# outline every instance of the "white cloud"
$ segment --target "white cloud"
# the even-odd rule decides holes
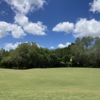
[[[58,48],[64,48],[69,46],[70,45],[72,44],[68,42],[69,43],[64,44],[60,44],[59,43]]]
[[[43,35],[47,34],[45,32],[47,28],[47,26],[43,25],[41,21],[40,23],[39,21],[36,23],[30,22],[28,18],[27,16],[26,18],[26,14],[27,14],[32,11],[43,7],[43,5],[47,2],[44,0],[3,0],[6,2],[10,5],[11,5],[12,10],[14,11],[16,15],[15,15],[14,19],[14,23],[13,24],[2,21],[0,21],[0,38],[1,38],[9,34],[10,34],[15,38],[20,38],[27,35],[25,34],[28,33],[29,33],[33,35]],[[4,12],[3,13],[4,15]]]
[[[16,23],[21,26],[23,27],[27,25],[28,23],[29,25],[29,21],[28,17],[24,16],[26,15],[20,14],[16,14],[16,16],[14,18],[15,23]]]
[[[0,21],[0,38],[1,38],[11,33],[14,38],[18,38],[22,37],[26,35],[20,26],[19,26],[15,24],[8,23],[3,21]]]
[[[63,32],[67,33],[72,32],[74,28],[74,24],[72,23],[67,22],[63,22],[58,24],[53,28],[53,31],[59,32]]]
[[[5,0],[10,6],[11,4],[12,9],[17,13],[26,14],[36,9],[42,8],[43,6],[46,2],[45,0]]]
[[[4,47],[4,49],[8,51],[12,49],[16,49],[17,48],[19,44],[22,44],[18,42],[14,44],[12,43],[6,43]]]
[[[41,46],[37,43],[36,44],[38,47],[39,48],[43,47]]]
[[[91,8],[90,7],[90,11],[95,12],[100,12],[100,0],[93,0],[92,4],[91,2],[90,4]]]
[[[0,24],[0,38],[1,38],[8,34],[9,26],[9,24],[3,21],[1,21]]]
[[[13,37],[16,38],[20,38],[27,35],[25,33],[24,30],[20,27],[22,26],[15,25],[17,24],[13,24],[11,25],[9,30],[10,30]]]
[[[47,28],[46,26],[42,24],[42,22],[33,23],[31,22],[27,24],[24,28],[25,31],[31,34],[36,35],[45,35],[46,34],[45,31]]]
[[[98,21],[94,19],[88,20],[86,18],[82,18],[78,20],[75,24],[73,23],[67,23],[67,24],[66,26],[66,22],[61,23],[63,24],[59,23],[58,25],[55,25],[57,26],[53,28],[53,31],[62,32],[67,32],[65,33],[72,32],[73,32],[74,37],[77,37],[75,38],[80,37],[90,36],[95,37],[100,37],[100,21]],[[67,27],[69,24],[70,28],[67,29]],[[63,48],[63,45],[59,45],[62,46]]]
[[[54,46],[51,46],[50,49],[54,49]]]
[[[47,28],[47,26],[43,25],[42,22],[38,21],[37,23],[30,22],[28,18],[29,17],[25,17],[27,16],[21,14],[17,14],[14,19],[15,19],[15,23],[19,24],[22,28],[23,26],[24,31],[33,35],[45,35],[46,33],[45,32]]]
[[[74,35],[76,37],[82,37],[87,36],[100,37],[100,21],[98,21],[94,19],[88,20],[84,18],[82,19],[81,19],[75,24]]]

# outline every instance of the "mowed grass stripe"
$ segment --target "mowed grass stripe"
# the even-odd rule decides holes
[[[21,70],[16,70],[4,69],[0,69],[0,100],[100,100],[100,69],[84,68],[57,68],[53,69],[39,69]]]

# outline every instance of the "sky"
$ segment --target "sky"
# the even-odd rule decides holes
[[[6,50],[14,49],[18,47],[19,44],[26,42],[35,42],[37,45],[42,47],[51,49],[62,48],[66,47],[72,43],[74,43],[76,38],[78,37],[81,38],[85,36],[87,36],[100,37],[100,0],[0,0],[0,48],[4,48]]]

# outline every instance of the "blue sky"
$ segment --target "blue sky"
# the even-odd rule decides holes
[[[74,42],[77,37],[91,36],[95,37],[99,37],[100,35],[100,0],[0,0],[0,48],[4,48],[7,50],[11,49],[15,49],[18,45],[19,44],[23,42],[35,42],[40,46],[51,49],[58,48],[58,47],[61,48],[68,46],[70,43]]]

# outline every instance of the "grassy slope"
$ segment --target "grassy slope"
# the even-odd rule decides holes
[[[100,69],[89,69],[67,68],[60,68],[58,69],[41,69],[23,70],[14,70],[4,69],[0,69],[0,100],[100,100]]]

